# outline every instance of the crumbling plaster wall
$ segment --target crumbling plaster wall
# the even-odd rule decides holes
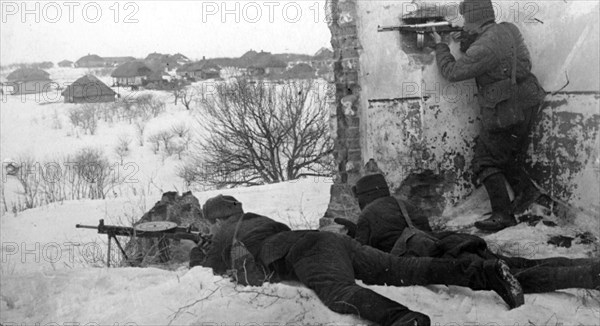
[[[404,50],[415,41],[396,32],[377,32],[378,25],[399,25],[401,16],[418,7],[409,1],[379,1],[333,0],[332,41],[338,64],[335,70],[338,126],[336,152],[340,150],[340,144],[348,141],[347,134],[356,137],[356,131],[350,133],[338,122],[350,119],[359,132],[360,154],[345,160],[353,168],[342,173],[359,177],[356,165],[362,166],[372,158],[384,172],[394,190],[411,174],[430,170],[444,179],[442,190],[446,206],[453,205],[470,193],[474,186],[471,165],[474,140],[480,127],[474,80],[450,84],[439,75],[432,50],[414,51]],[[553,195],[600,216],[600,161],[598,150],[600,139],[598,131],[600,123],[599,94],[600,89],[598,3],[585,1],[550,2],[544,1],[494,1],[497,20],[514,22],[519,26],[530,49],[534,66],[533,71],[548,92],[561,89],[560,93],[547,95],[540,119],[532,136],[529,170],[538,182]],[[342,65],[349,53],[346,45],[339,41],[339,26],[355,28],[356,38],[354,44],[359,64],[349,68]],[[352,86],[356,102],[346,111],[340,101],[349,95],[338,83],[354,71],[358,77],[358,85]],[[456,12],[457,2],[449,2],[444,12],[451,21],[462,23]],[[350,180],[338,178],[337,185],[353,184]],[[451,44],[452,52],[459,57],[458,44]],[[332,190],[332,203],[341,203],[336,194]],[[426,1],[418,5],[439,5],[443,3]]]

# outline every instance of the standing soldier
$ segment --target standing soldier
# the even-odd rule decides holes
[[[475,78],[478,89],[478,100],[481,110],[483,129],[476,141],[473,163],[474,171],[487,190],[492,208],[491,218],[476,222],[475,226],[482,230],[495,232],[516,224],[513,207],[518,206],[517,201],[512,205],[506,186],[506,177],[519,197],[532,193],[532,185],[518,163],[527,149],[527,140],[533,121],[539,110],[545,92],[534,75],[530,72],[532,65],[530,55],[519,29],[512,23],[495,23],[494,11],[490,0],[465,0],[460,4],[459,11],[464,19],[464,30],[471,34],[477,34],[475,40],[458,60],[451,54],[448,45],[442,42],[440,35],[434,32],[436,58],[439,69],[443,77],[453,82]]]

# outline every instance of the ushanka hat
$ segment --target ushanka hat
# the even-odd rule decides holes
[[[388,196],[390,195],[389,188],[386,181],[384,176],[381,174],[372,174],[363,177],[357,181],[356,185],[352,188],[355,196],[359,200],[359,205],[362,208],[374,200],[378,198]]]
[[[464,20],[464,28],[473,30],[479,27],[485,23],[490,21],[494,21],[495,19],[494,9],[491,0],[465,0],[459,4],[459,13],[463,16]]]
[[[241,202],[237,201],[234,197],[230,196],[218,195],[207,200],[202,208],[204,217],[210,222],[213,223],[218,219],[226,219],[233,215],[243,213],[242,204]]]

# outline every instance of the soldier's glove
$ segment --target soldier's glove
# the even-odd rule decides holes
[[[351,238],[355,238],[356,237],[357,225],[353,222],[344,218],[334,218],[334,222],[341,225],[345,226],[347,230],[347,235],[351,237]]]

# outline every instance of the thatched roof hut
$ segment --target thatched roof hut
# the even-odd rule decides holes
[[[194,62],[186,64],[180,67],[176,71],[178,75],[187,77],[205,79],[214,78],[218,78],[220,74],[221,68],[216,64],[208,60],[203,60],[199,62]]]
[[[43,70],[36,68],[19,68],[8,75],[6,86],[9,90],[10,94],[16,95],[17,94],[30,94],[47,92],[53,88],[53,82],[51,81],[49,73]]]
[[[75,66],[78,67],[85,67],[89,68],[94,67],[104,67],[105,65],[105,60],[101,57],[97,55],[93,54],[88,54],[75,62]]]
[[[138,61],[134,61],[130,62],[127,62],[120,65],[114,70],[111,76],[115,78],[125,78],[144,77],[150,75],[152,71],[144,62]]]
[[[65,89],[61,94],[64,98],[65,103],[87,103],[110,102],[114,101],[115,99],[116,92],[109,87],[93,75],[85,75],[74,82]]]
[[[50,81],[49,73],[43,70],[36,68],[20,68],[10,73],[7,77],[7,81],[14,82],[39,81]]]
[[[308,79],[315,78],[316,74],[316,70],[311,66],[309,64],[303,63],[299,63],[294,66],[290,69],[284,72],[284,76],[287,78],[296,79]]]
[[[68,60],[62,60],[64,61],[60,61],[58,64],[59,67],[71,67],[73,66],[73,62]]]

